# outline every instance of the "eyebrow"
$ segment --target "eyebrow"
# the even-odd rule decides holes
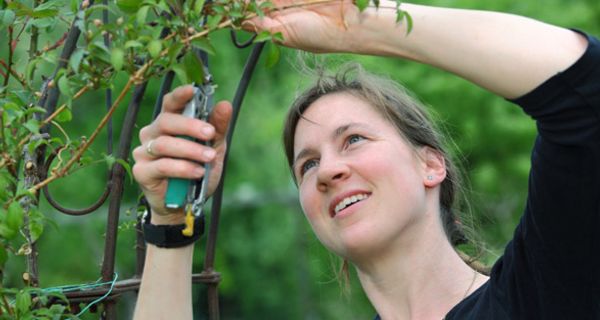
[[[331,135],[331,140],[335,140],[338,138],[351,128],[354,127],[366,127],[366,126],[360,123],[352,122],[342,125],[335,129]],[[312,153],[315,153],[314,149],[308,148],[306,148],[301,150],[295,158],[291,168],[295,168],[298,161],[300,159]]]

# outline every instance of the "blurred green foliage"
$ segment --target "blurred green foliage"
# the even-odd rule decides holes
[[[298,204],[296,190],[289,177],[280,141],[283,118],[288,106],[297,92],[310,82],[295,71],[297,52],[285,49],[280,63],[271,68],[257,67],[244,104],[234,138],[226,181],[225,202],[220,225],[216,269],[223,274],[220,288],[222,317],[229,319],[369,319],[375,314],[354,278],[350,294],[344,294],[335,278],[336,260],[321,247],[306,222]],[[423,65],[387,58],[336,55],[328,58],[332,63],[349,60],[361,61],[369,71],[385,74],[404,84],[432,108],[458,148],[470,186],[469,196],[477,223],[476,229],[490,251],[483,259],[490,264],[501,254],[520,217],[526,196],[530,149],[536,133],[534,123],[518,108],[506,101],[449,74]],[[40,278],[42,287],[91,282],[99,277],[107,209],[103,207],[91,215],[74,218],[57,213],[45,202],[39,207],[52,221],[39,241]],[[528,16],[562,26],[584,30],[600,36],[600,3],[596,0],[501,0],[490,2],[470,0],[433,0],[430,5],[499,10]],[[81,207],[91,203],[100,195],[106,182],[106,164],[86,168],[49,186],[58,200],[70,207]],[[217,55],[211,62],[219,99],[231,99],[249,49],[239,50],[231,45],[227,32],[217,32],[212,38]],[[128,182],[123,199],[116,269],[122,279],[133,276],[135,260],[133,219],[140,191],[135,184]],[[64,129],[83,135],[88,135],[104,112],[102,105],[103,97],[97,93],[84,96],[73,106],[73,120]],[[137,130],[151,121],[152,109],[159,83],[151,81],[137,123]],[[6,267],[6,286],[19,286],[25,262],[13,260]],[[197,319],[206,318],[204,285],[194,285]],[[130,318],[136,298],[132,295],[125,295],[119,307],[124,318]],[[106,136],[104,132],[92,148],[93,155],[97,157],[106,152]],[[194,270],[201,271],[204,240],[197,244]],[[121,108],[114,117],[116,145],[125,108]],[[115,87],[120,88],[126,81],[126,77],[117,77]],[[0,43],[5,43],[6,35],[0,34]],[[1,45],[0,58],[7,52]]]

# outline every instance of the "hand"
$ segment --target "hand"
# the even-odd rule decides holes
[[[360,14],[356,6],[350,0],[309,0],[304,3],[291,0],[273,0],[272,2],[277,9],[263,18],[258,17],[250,20],[243,25],[248,31],[269,31],[273,33],[281,32],[284,38],[283,45],[316,53],[333,52],[347,52],[352,50],[349,46],[351,38],[349,26],[360,22]]]
[[[140,130],[140,137],[141,145],[133,150],[134,161],[133,174],[142,189],[151,208],[152,214],[152,221],[156,224],[176,224],[183,223],[184,219],[183,210],[169,210],[164,207],[164,199],[167,187],[167,179],[171,177],[190,179],[200,179],[204,174],[204,168],[201,163],[211,163],[212,167],[208,185],[208,195],[212,194],[216,188],[221,176],[226,148],[226,134],[228,125],[232,112],[232,108],[230,102],[220,102],[216,104],[208,123],[201,120],[185,117],[180,114],[189,100],[193,97],[193,86],[188,85],[176,89],[164,97],[161,114],[150,124]],[[188,136],[203,141],[213,141],[212,148],[177,136]]]

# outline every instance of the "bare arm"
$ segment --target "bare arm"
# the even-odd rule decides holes
[[[515,98],[528,92],[553,75],[567,68],[584,52],[588,41],[575,32],[516,15],[485,11],[440,8],[402,3],[402,8],[410,13],[415,23],[411,33],[407,35],[405,24],[395,24],[395,3],[390,1],[381,1],[381,9],[369,8],[361,14],[350,2],[335,1],[324,5],[312,5],[305,8],[285,10],[263,20],[255,19],[257,28],[283,32],[286,45],[315,52],[348,52],[399,57],[425,63],[452,72],[504,97]],[[284,0],[276,1],[277,5],[285,5]]]
[[[139,295],[134,314],[134,319],[192,319],[192,303],[191,280],[193,249],[193,245],[180,248],[165,249],[156,247],[148,244],[147,248],[145,264]]]
[[[133,151],[135,162],[133,173],[143,192],[151,208],[151,223],[158,225],[183,224],[185,219],[182,211],[169,211],[163,207],[168,177],[176,177],[190,179],[198,179],[204,176],[204,168],[200,163],[211,162],[213,170],[209,178],[208,194],[212,194],[219,181],[226,147],[225,137],[232,110],[229,102],[221,102],[215,105],[209,123],[196,119],[186,118],[180,114],[188,101],[192,98],[193,90],[190,85],[176,89],[164,97],[162,112],[156,120],[140,130],[140,139],[142,144]],[[191,275],[192,271],[193,245],[177,248],[160,248],[148,243],[141,286],[133,319],[192,319]],[[213,140],[213,146],[209,147],[177,136],[189,136],[202,141]]]

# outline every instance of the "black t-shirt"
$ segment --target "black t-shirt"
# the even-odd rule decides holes
[[[554,76],[526,95],[513,101],[537,122],[538,133],[532,153],[528,196],[525,211],[511,241],[506,247],[503,255],[492,268],[490,280],[454,307],[446,316],[445,320],[501,320],[514,319],[575,320],[600,319],[600,40],[588,36],[589,45],[583,56],[565,71]]]
[[[445,319],[529,319],[558,319],[562,320],[600,319],[600,41],[588,36],[589,46],[584,55],[572,66],[548,80],[533,91],[514,101],[529,115],[536,120],[538,132],[531,158],[532,167],[529,178],[529,188],[526,208],[512,240],[506,247],[504,254],[494,265],[489,281],[452,309]]]

